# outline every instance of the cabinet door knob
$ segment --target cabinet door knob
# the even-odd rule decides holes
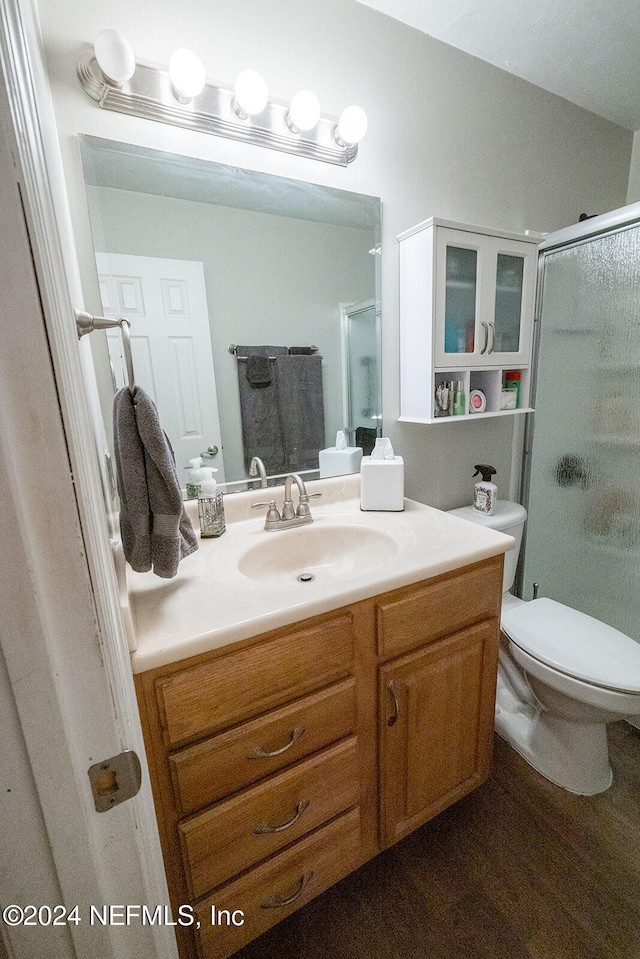
[[[390,727],[396,724],[399,713],[399,705],[394,681],[390,680],[387,684],[386,689],[392,700],[393,708],[393,714],[387,718],[387,725]]]
[[[267,751],[257,746],[252,747],[247,754],[247,758],[253,759],[274,757],[282,754],[288,750],[305,732],[305,727],[295,727],[291,732],[289,741],[281,748],[271,751]]]
[[[280,898],[275,896],[269,897],[261,903],[261,908],[279,908],[288,906],[297,900],[313,877],[313,872],[311,871],[302,875],[297,888],[294,893],[287,897]]]
[[[284,831],[292,827],[299,819],[302,814],[311,803],[307,800],[303,800],[298,803],[296,807],[296,811],[293,817],[286,822],[278,826],[265,822],[258,823],[253,830],[253,834],[258,835],[276,833]]]

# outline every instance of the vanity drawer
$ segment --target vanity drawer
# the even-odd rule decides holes
[[[194,910],[199,928],[196,934],[200,959],[224,959],[341,879],[360,864],[360,811],[356,808],[349,811],[220,890],[196,906]],[[226,921],[225,910],[242,926]]]
[[[351,737],[312,757],[180,824],[179,830],[190,895],[196,898],[277,851],[351,806],[358,804],[359,794],[356,737]]]
[[[157,682],[156,691],[166,742],[170,747],[228,728],[345,677],[351,670],[354,657],[354,640],[352,617],[349,613],[344,613],[307,628],[294,628],[278,637],[210,660]]]
[[[389,658],[438,639],[482,620],[499,616],[502,593],[502,579],[503,559],[500,555],[451,574],[447,574],[418,588],[408,587],[390,595],[388,600],[377,605],[377,625],[378,651],[381,658]]]
[[[240,726],[173,754],[169,758],[177,811],[181,818],[258,781],[354,732],[356,723],[355,679],[350,678]]]

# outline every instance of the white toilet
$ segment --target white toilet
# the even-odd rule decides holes
[[[505,554],[501,627],[510,648],[500,648],[495,724],[497,732],[546,778],[573,793],[591,795],[607,790],[612,781],[606,733],[606,723],[640,715],[640,643],[591,617],[550,599],[543,598],[525,602],[511,594],[526,515],[525,507],[508,501],[498,501],[494,515],[488,517],[469,506],[449,511],[453,515],[503,532],[516,538],[516,548]]]

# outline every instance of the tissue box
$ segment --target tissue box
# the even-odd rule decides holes
[[[349,447],[338,449],[335,447],[330,447],[319,451],[319,467],[320,477],[322,478],[358,472],[360,468],[363,452],[361,447]]]
[[[363,456],[360,469],[361,477],[361,510],[402,511],[404,507],[404,462],[402,456],[396,456],[392,459],[374,459],[370,456]]]

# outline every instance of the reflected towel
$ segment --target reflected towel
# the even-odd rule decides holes
[[[120,527],[125,557],[135,571],[145,572],[151,569],[161,578],[171,578],[176,575],[179,562],[198,548],[198,541],[184,506],[172,448],[161,426],[154,402],[139,386],[132,395],[127,387],[116,394],[113,407],[114,445],[117,483],[120,502]]]
[[[319,450],[325,446],[325,431],[322,368],[322,361],[320,355],[289,354],[276,357],[275,362],[280,420],[286,460],[286,470],[293,471],[318,468]]]
[[[286,467],[283,439],[278,408],[278,391],[276,379],[272,372],[270,382],[256,386],[251,383],[246,374],[244,361],[238,361],[238,379],[245,467],[248,472],[252,457],[257,456],[261,458],[268,474],[282,473]],[[283,346],[247,346],[237,345],[236,350],[237,355],[258,359],[287,353],[288,348]]]

